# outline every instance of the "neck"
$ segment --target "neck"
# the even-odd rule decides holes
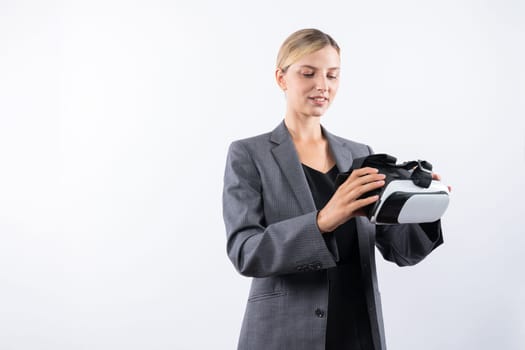
[[[292,115],[288,113],[285,117],[285,124],[292,137],[293,140],[300,141],[319,141],[323,139],[320,123],[320,117],[314,117],[300,116]]]

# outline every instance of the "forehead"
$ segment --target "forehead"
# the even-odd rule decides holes
[[[307,66],[315,68],[334,69],[339,68],[340,64],[340,57],[336,49],[331,46],[327,46],[312,53],[307,54],[302,57],[292,65],[298,67],[303,66]]]

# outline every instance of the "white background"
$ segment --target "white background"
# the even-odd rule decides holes
[[[525,247],[523,188],[525,165],[525,8],[522,1],[500,0],[474,1],[262,1],[0,1],[0,349],[233,349],[236,344],[250,280],[237,274],[226,256],[221,204],[222,179],[227,147],[231,141],[272,130],[283,118],[285,101],[273,79],[275,57],[282,41],[294,30],[314,26],[331,34],[342,47],[342,82],[337,100],[322,122],[333,133],[372,145],[375,151],[393,154],[400,160],[428,159],[454,191],[444,219],[445,243],[416,267],[399,268],[377,257],[388,349],[525,349],[525,283],[522,254]]]

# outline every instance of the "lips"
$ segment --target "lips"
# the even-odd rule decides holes
[[[328,102],[328,98],[323,96],[312,96],[314,97],[309,97],[309,98],[314,104],[319,105],[323,105]]]

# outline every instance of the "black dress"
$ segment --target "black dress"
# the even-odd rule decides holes
[[[337,266],[326,270],[329,283],[329,299],[327,317],[326,344],[326,350],[373,350],[370,326],[362,280],[357,239],[357,232],[354,219],[351,219],[332,232],[323,234],[328,247],[336,258]],[[303,164],[303,169],[311,191],[317,210],[322,209],[332,196],[335,191],[335,179],[339,171],[336,166],[326,173],[322,173]],[[335,236],[338,248],[330,247],[329,243],[331,236]]]

